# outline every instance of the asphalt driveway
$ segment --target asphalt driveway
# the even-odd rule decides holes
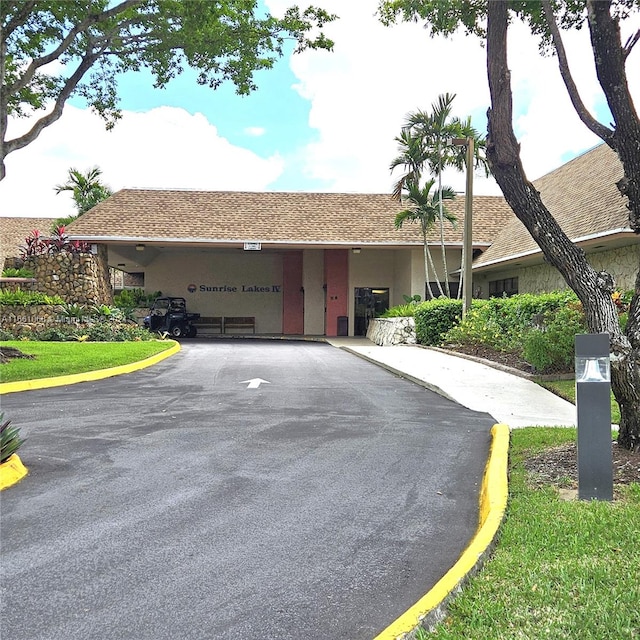
[[[96,382],[3,396],[2,409],[28,440],[19,454],[31,473],[19,484],[1,493],[2,601],[0,636],[14,640],[315,639],[370,639],[418,599],[453,565],[475,530],[478,516],[478,493],[490,440],[491,416],[473,412],[341,350],[322,343],[246,340],[184,342],[181,353],[144,371]]]

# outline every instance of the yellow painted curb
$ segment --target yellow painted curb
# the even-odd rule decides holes
[[[168,349],[143,360],[136,362],[100,370],[96,370],[64,376],[4,383],[0,383],[0,395],[9,393],[68,385],[82,382],[93,381],[105,378],[128,373],[148,367],[161,361],[180,351],[180,344],[176,341],[173,346]]]
[[[27,475],[28,469],[23,464],[17,454],[12,454],[4,463],[0,464],[0,490],[3,490],[10,486],[14,485]]]
[[[494,541],[499,528],[503,520],[507,502],[508,488],[507,469],[509,441],[509,427],[504,424],[495,424],[491,431],[493,439],[481,489],[479,527],[470,543],[456,563],[434,587],[417,602],[378,635],[374,640],[398,640],[417,628],[427,616],[436,611],[478,565]]]

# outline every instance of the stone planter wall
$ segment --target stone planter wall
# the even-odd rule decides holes
[[[22,306],[0,305],[0,327],[1,329],[13,332],[27,329],[40,331],[50,326],[59,324],[66,319],[60,319],[60,309],[59,305],[36,305]]]
[[[376,344],[383,346],[387,346],[401,344],[416,344],[415,322],[413,317],[398,317],[396,318],[377,318],[372,320],[369,324],[367,332],[367,338]]]
[[[36,282],[32,286],[33,290],[39,291],[48,295],[58,295],[68,303],[75,303],[83,305],[113,305],[113,298],[106,258],[106,248],[101,246],[97,254],[85,253],[68,253],[64,251],[53,255],[32,256],[24,260],[24,267],[32,271]]]

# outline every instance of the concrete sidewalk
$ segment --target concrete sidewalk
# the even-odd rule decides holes
[[[527,379],[478,362],[430,348],[409,345],[379,346],[364,338],[328,338],[327,342],[376,363],[401,376],[412,380],[455,401],[468,408],[489,413],[499,422],[514,428],[529,426],[576,426],[576,410],[575,406]]]

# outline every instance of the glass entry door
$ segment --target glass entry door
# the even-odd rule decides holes
[[[381,314],[389,308],[389,288],[376,288],[360,287],[355,289],[354,320],[354,335],[358,336],[362,336],[366,335],[369,322],[371,319]]]

